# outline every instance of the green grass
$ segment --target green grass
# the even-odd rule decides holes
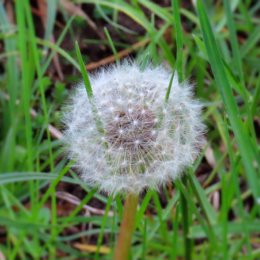
[[[140,199],[131,253],[133,259],[153,260],[164,259],[260,259],[260,223],[259,214],[260,184],[259,133],[255,130],[259,128],[260,69],[259,64],[260,19],[259,15],[260,5],[251,1],[219,1],[217,5],[210,1],[198,0],[196,4],[185,8],[190,1],[169,1],[171,6],[163,7],[146,0],[118,1],[100,0],[97,7],[94,0],[77,0],[73,3],[89,3],[95,11],[91,17],[103,33],[105,38],[89,37],[89,28],[84,19],[70,16],[68,12],[51,1],[47,1],[46,25],[43,30],[36,13],[32,13],[29,0],[15,2],[13,9],[15,20],[11,22],[6,6],[0,1],[0,45],[3,51],[0,55],[0,128],[0,251],[8,260],[25,259],[103,259],[111,259],[123,210],[121,197],[108,197],[82,182],[72,168],[73,163],[65,158],[60,140],[54,137],[48,127],[48,123],[61,130],[61,107],[69,95],[71,86],[83,78],[90,97],[92,92],[87,75],[84,71],[84,63],[91,62],[91,53],[74,45],[77,40],[80,46],[91,46],[105,48],[100,59],[113,54],[117,62],[121,50],[131,46],[128,37],[137,41],[148,39],[148,44],[138,49],[134,55],[145,63],[149,57],[153,63],[166,63],[178,73],[180,81],[188,80],[195,83],[195,96],[204,102],[203,118],[208,127],[206,148],[188,172],[186,182],[178,181],[170,187],[162,188],[161,192],[149,191]],[[62,188],[61,184],[80,200],[75,205],[58,198],[55,193]],[[137,23],[144,33],[133,33],[137,26],[129,27],[120,23],[120,12]],[[53,58],[57,53],[65,79],[60,79],[53,71]],[[103,210],[102,214],[91,213],[84,215],[84,206],[91,204]],[[78,250],[75,243],[96,245],[96,250],[92,252]],[[103,254],[104,247],[109,248],[111,252]],[[37,110],[37,116],[32,116],[32,109]],[[69,39],[72,44],[69,48],[66,43]],[[50,39],[55,34],[55,43]],[[160,28],[156,23],[160,17]]]

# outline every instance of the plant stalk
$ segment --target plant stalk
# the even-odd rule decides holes
[[[191,260],[192,258],[192,242],[190,238],[188,237],[189,227],[189,213],[188,202],[184,195],[184,194],[181,193],[180,195],[182,213],[183,227],[183,235],[185,247],[185,260]],[[185,175],[183,178],[183,182],[186,187],[187,187],[187,179]]]
[[[114,259],[117,260],[128,260],[129,258],[129,254],[131,246],[132,237],[135,227],[135,218],[138,202],[138,195],[132,194],[128,194],[124,205],[123,219],[122,220],[118,237],[117,243],[114,254]]]

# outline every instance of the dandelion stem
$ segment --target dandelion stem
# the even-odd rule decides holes
[[[185,246],[185,260],[190,260],[192,259],[191,255],[192,249],[192,242],[190,238],[188,237],[189,227],[189,213],[188,202],[183,193],[181,192],[180,200],[181,200],[182,219],[183,221],[183,235]],[[187,185],[187,179],[185,175],[183,178],[183,183],[186,187]]]
[[[135,218],[138,202],[138,195],[136,195],[131,193],[127,195],[127,196],[124,207],[123,219],[122,220],[119,233],[118,238],[117,244],[115,249],[114,258],[116,260],[125,260],[129,259],[129,253],[131,245],[132,235],[134,231],[135,225]]]

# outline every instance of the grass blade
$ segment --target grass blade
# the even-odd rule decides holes
[[[228,0],[224,0],[224,6],[227,19],[227,23],[230,35],[230,38],[233,55],[233,63],[239,75],[240,80],[243,82],[244,82],[244,77],[243,72],[241,59],[239,47],[236,35],[236,29],[235,24],[233,19],[231,10],[230,3]]]
[[[88,74],[87,73],[84,61],[83,60],[79,47],[78,42],[76,42],[75,45],[76,52],[78,60],[80,66],[80,70],[83,78],[84,83],[89,100],[90,99],[93,97],[93,93],[91,85]]]
[[[252,190],[255,201],[260,197],[259,180],[254,166],[257,162],[256,152],[252,145],[251,140],[247,133],[240,117],[238,108],[229,83],[221,56],[220,52],[213,34],[205,8],[201,0],[198,0],[197,4],[197,8],[202,32],[210,63],[217,85],[221,93],[223,101],[229,117],[230,122],[236,138],[241,155],[244,166],[246,170],[246,174],[248,179],[249,185]]]
[[[174,18],[175,31],[176,43],[177,48],[176,49],[176,70],[177,68],[179,82],[182,82],[184,77],[183,73],[182,64],[183,64],[182,60],[182,56],[183,52],[182,53],[183,43],[183,37],[181,23],[180,11],[179,0],[172,0],[172,6]]]

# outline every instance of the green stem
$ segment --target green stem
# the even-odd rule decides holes
[[[135,225],[135,218],[138,202],[138,195],[130,194],[128,194],[125,202],[124,209],[123,217],[118,237],[117,244],[115,249],[114,258],[116,260],[125,260],[129,259],[129,253],[131,245],[132,236],[134,231]]]
[[[190,240],[188,236],[189,228],[189,215],[188,202],[185,197],[184,194],[183,195],[181,191],[180,201],[181,200],[182,219],[183,221],[183,235],[185,246],[185,260],[190,260],[192,259],[191,255],[192,251],[192,243],[191,238]],[[187,180],[185,176],[184,175],[183,182],[186,187],[187,185]]]

